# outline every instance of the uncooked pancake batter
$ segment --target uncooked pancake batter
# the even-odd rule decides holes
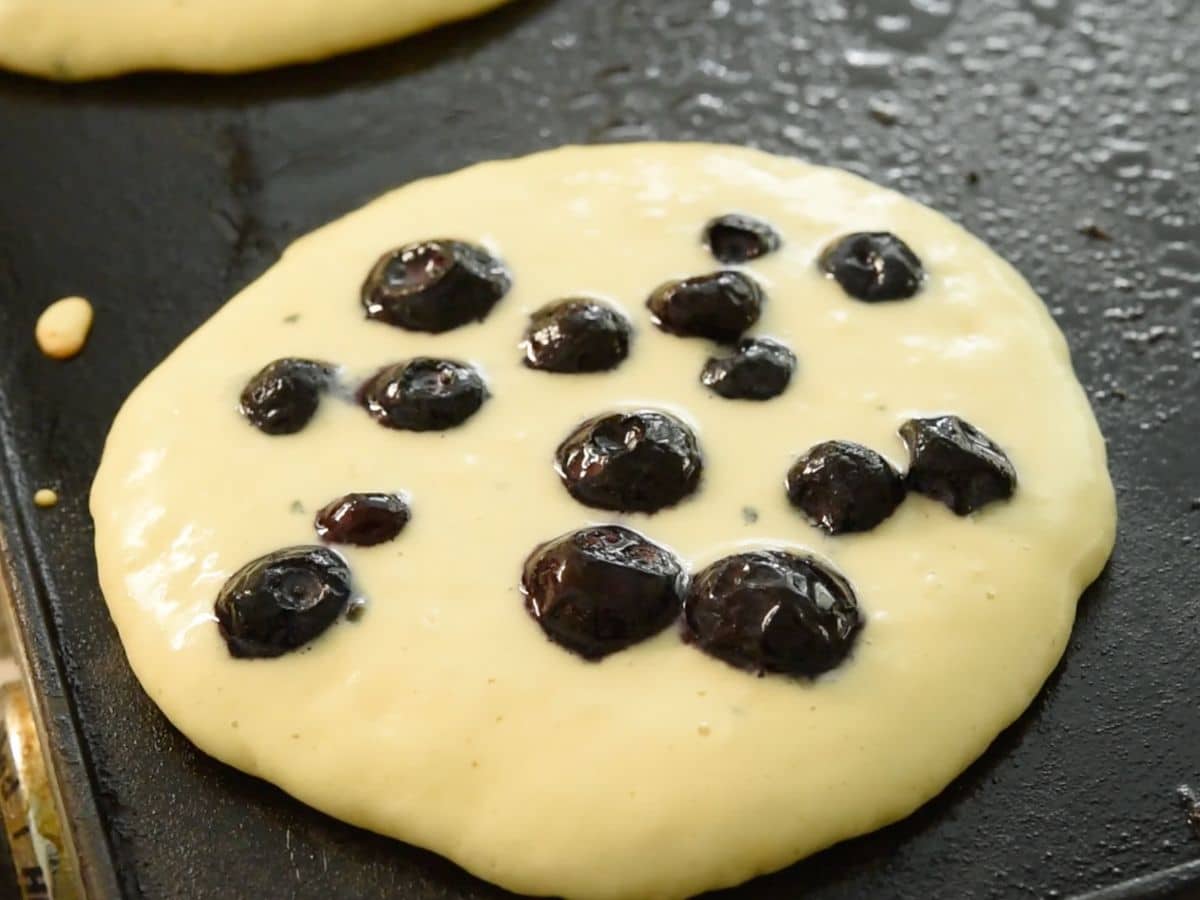
[[[42,354],[54,359],[69,359],[80,353],[85,345],[93,323],[94,311],[89,301],[84,297],[73,296],[61,299],[48,306],[40,315],[35,326],[35,339]]]
[[[148,69],[177,69],[202,72],[229,73],[315,60],[394,39],[483,12],[501,4],[505,0],[0,0],[0,66],[33,75],[63,80],[83,80]]]
[[[429,848],[514,891],[598,900],[676,898],[739,882],[905,816],[941,790],[1026,708],[1064,651],[1081,591],[1101,570],[1114,541],[1115,509],[1103,442],[1056,325],[1022,277],[980,242],[931,209],[848,174],[732,146],[630,144],[559,150],[413,183],[296,242],[276,265],[191,336],[132,394],[113,426],[91,497],[101,584],[136,676],[173,723],[203,750],[341,819]],[[728,553],[769,546],[827,559],[854,587],[865,623],[850,657],[819,678],[756,677],[681,642],[677,626],[593,663],[549,641],[522,605],[521,566],[537,544],[594,523],[621,523],[675,552],[693,573]],[[906,419],[943,413],[960,415],[1002,445],[1020,478],[1015,494],[966,516],[915,493],[872,530],[830,537],[789,505],[783,478],[799,454],[831,438],[862,443],[904,470],[907,451],[897,432]],[[339,547],[367,604],[355,621],[338,621],[307,648],[271,659],[234,659],[214,622],[214,601],[228,578],[251,559],[291,545],[316,544],[311,512],[350,491],[397,491],[411,504],[411,519],[396,539],[371,548]],[[721,269],[699,238],[705,222],[729,212],[750,214],[778,230],[781,246],[743,266],[768,297],[752,333],[786,344],[798,361],[790,386],[765,403],[724,399],[699,381],[714,344],[656,329],[644,304],[658,284]],[[490,398],[460,427],[426,433],[385,429],[348,397],[327,396],[302,432],[268,437],[238,415],[239,392],[257,370],[283,356],[328,361],[354,386],[384,366],[421,355],[470,362],[486,379]],[[577,503],[554,473],[555,447],[589,415],[645,407],[668,411],[694,430],[705,467],[695,495],[653,514],[616,514]],[[485,320],[431,335],[364,318],[359,288],[381,254],[405,243],[441,237],[473,242],[504,261],[513,283]],[[627,358],[611,372],[565,375],[524,367],[519,343],[532,313],[553,299],[600,297],[634,324]],[[927,278],[912,300],[856,302],[815,264],[832,239],[863,230],[893,231],[922,259]]]

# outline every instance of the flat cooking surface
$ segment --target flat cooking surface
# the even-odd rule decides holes
[[[1200,83],[1200,6],[1180,0],[1098,3],[1045,0],[878,0],[868,5],[822,0],[526,0],[480,21],[323,65],[230,79],[151,76],[65,88],[0,75],[0,430],[15,507],[4,512],[9,550],[33,563],[15,568],[21,616],[95,886],[108,895],[117,881],[126,896],[494,898],[504,895],[432,856],[342,825],[198,754],[157,713],[132,679],[96,586],[86,495],[108,425],[124,395],[182,338],[270,263],[291,239],[394,185],[484,159],[565,143],[653,138],[734,141],[847,167],[933,203],[985,238],[1029,277],[1064,327],[1110,445],[1123,522],[1113,565],[1084,601],[1066,659],[1032,709],[965,775],[911,820],[721,896],[842,898],[1070,896],[1200,859],[1176,789],[1200,782],[1200,621],[1195,588],[1200,572],[1200,129],[1193,107]],[[35,314],[50,300],[75,291],[93,298],[99,317],[86,353],[67,365],[42,359],[31,340]],[[58,487],[64,502],[50,513],[31,508],[34,487]]]

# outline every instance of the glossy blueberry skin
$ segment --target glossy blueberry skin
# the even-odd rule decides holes
[[[658,634],[680,615],[683,571],[674,555],[628,528],[612,525],[585,528],[560,537],[537,548],[526,561],[521,585],[527,608],[549,639],[588,660],[597,660]]]
[[[826,441],[811,448],[794,463],[787,474],[786,487],[790,502],[807,517],[812,524],[831,534],[869,531],[888,518],[906,497],[903,478],[885,458],[867,447],[847,441]]]
[[[906,478],[907,488],[941,502],[959,516],[968,515],[990,503],[1010,498],[1017,488],[1017,472],[1005,452],[985,434],[966,421],[953,415],[908,420],[900,427],[900,435],[909,451],[910,463]]]
[[[762,287],[747,274],[733,270],[723,270],[715,273],[668,282],[658,287],[646,301],[654,322],[661,330],[678,336],[706,338],[721,343],[733,343],[760,318],[765,297]]]
[[[419,432],[445,430],[461,425],[481,408],[488,396],[487,387],[481,375],[471,366],[451,360],[418,357],[382,369],[364,383],[358,393],[359,402],[377,422],[389,428]]]
[[[393,540],[400,534],[410,519],[410,509],[402,496],[388,493],[350,493],[330,502],[317,513],[314,522],[315,531],[322,540],[330,543],[360,546],[373,546]]]
[[[775,251],[782,244],[779,235],[768,223],[750,216],[738,214],[727,214],[713,219],[706,224],[702,239],[716,260],[726,265],[743,264]]]
[[[483,319],[511,287],[511,277],[502,263],[481,247],[453,239],[435,239],[408,244],[384,254],[369,273],[361,290],[361,300],[366,316],[410,331],[440,333]]]
[[[553,373],[570,374],[605,372],[616,368],[628,355],[632,328],[627,319],[620,313],[606,304],[586,298],[572,298],[548,304],[533,314],[522,344],[525,365],[530,368]]]
[[[307,644],[325,632],[344,611],[351,596],[351,577],[349,568],[341,557],[327,548],[318,546],[298,546],[270,553],[245,565],[226,581],[219,594],[214,607],[219,629],[232,656],[242,658],[276,657]]]
[[[838,666],[847,658],[864,623],[854,593],[845,578],[821,561],[780,550],[759,550],[728,556],[710,565],[694,578],[684,600],[684,637],[703,651],[736,667],[759,673],[779,673],[812,678]]]
[[[559,476],[573,498],[590,507],[615,511],[652,513],[677,504],[697,488],[704,464],[691,428],[670,414],[652,410],[640,410],[635,412],[603,415],[584,421],[558,448],[556,459]]]
[[[240,396],[239,410],[246,419],[263,433],[274,436],[294,434],[303,429],[316,413],[323,393],[327,391],[333,380],[333,367],[325,363],[313,360],[289,357],[276,360],[264,367],[247,383]]]
[[[790,383],[796,366],[796,358],[790,349],[775,341],[764,338],[746,338],[739,342],[732,353],[718,357],[710,357],[703,368],[700,378],[702,384],[717,395],[732,400],[766,401],[777,397],[785,391]]]
[[[904,241],[889,232],[859,232],[846,235],[830,244],[822,253],[819,260],[821,270],[838,282],[849,296],[865,302],[880,302],[902,300],[913,297],[920,289],[925,277],[924,268],[919,258]]]

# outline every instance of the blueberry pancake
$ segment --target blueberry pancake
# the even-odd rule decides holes
[[[102,586],[134,672],[169,719],[204,751],[346,821],[431,849],[515,892],[596,900],[667,900],[737,883],[903,817],[940,791],[1028,706],[1064,650],[1080,594],[1101,569],[1114,542],[1115,508],[1102,439],[1054,321],[1023,279],[983,244],[931,209],[849,174],[741,148],[696,144],[628,144],[557,150],[413,183],[304,238],[185,342],[132,394],[114,423],[91,497]]]

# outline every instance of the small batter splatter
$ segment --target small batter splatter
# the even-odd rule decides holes
[[[68,359],[78,354],[83,348],[91,328],[94,316],[93,309],[89,301],[81,297],[67,297],[52,304],[43,311],[35,325],[35,337],[40,350],[47,356],[54,359]]]
[[[34,495],[34,502],[37,507],[45,509],[51,508],[57,505],[59,499],[57,494],[53,489],[43,488],[36,491]]]

